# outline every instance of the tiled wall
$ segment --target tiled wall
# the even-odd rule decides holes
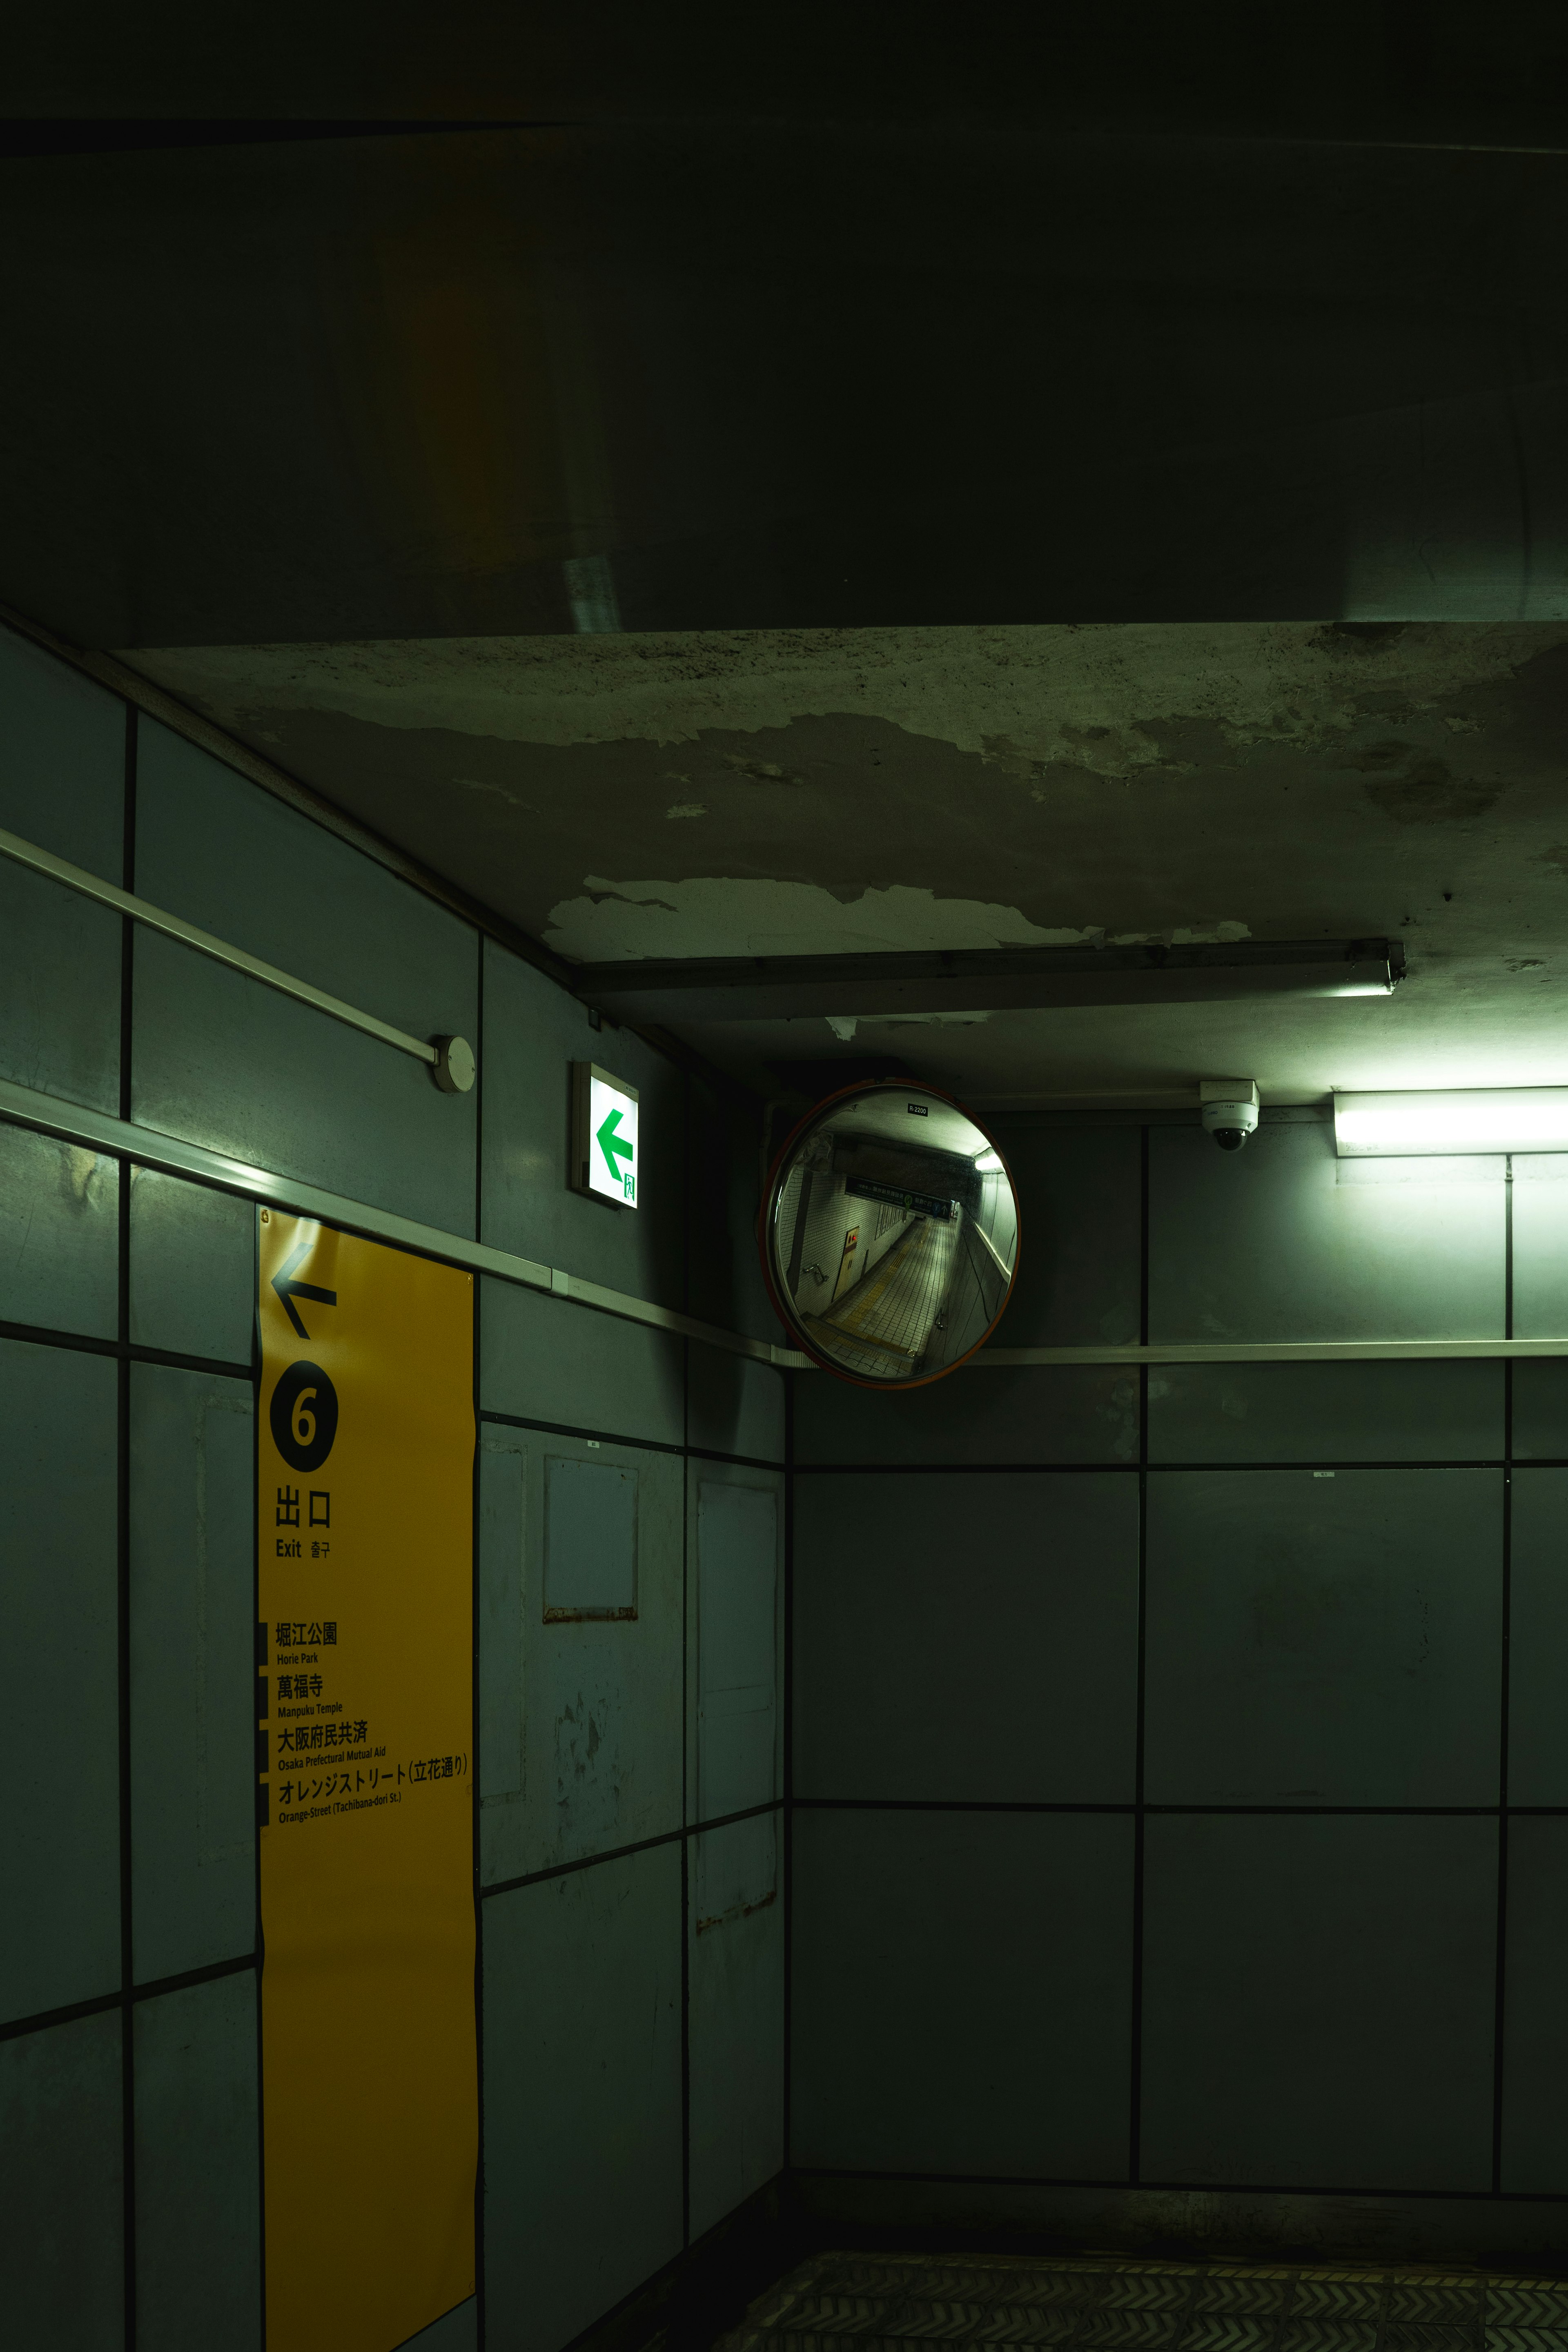
[[[0,1507],[7,1778],[0,1835],[0,2300],[8,2340],[73,2352],[136,2343],[142,2352],[240,2352],[259,2343],[256,1927],[251,1741],[253,1209],[233,1198],[0,1123]],[[779,1707],[754,1682],[781,1659],[784,1382],[768,1369],[489,1280],[480,1293],[480,1823],[485,2132],[484,2295],[421,2337],[434,2347],[565,2344],[780,2170],[783,2108],[782,1907],[778,1896]],[[469,1098],[443,1097],[413,1061],[0,860],[0,1075],[729,1326],[770,1333],[747,1245],[757,1148],[746,1122],[626,1033],[600,1033],[547,980],[349,845],[21,641],[0,634],[0,824],[419,1035],[458,1030],[478,1044],[481,1083]],[[632,1622],[544,1623],[540,1598],[543,1498],[550,1458],[623,1465],[637,1473],[639,1614]],[[601,1059],[641,1088],[646,1208],[622,1216],[565,1191],[569,1061]]]
[[[1349,2215],[1357,2197],[1567,2195],[1568,1717],[1568,1381],[1559,1362],[1448,1361],[1122,1370],[973,1369],[901,1401],[801,1379],[795,1414],[792,2158],[806,2174],[883,2176],[884,2191],[853,2210],[900,2218],[898,2179],[1331,2193]],[[1568,1171],[1557,1160],[1336,1164],[1329,1124],[1304,1111],[1270,1116],[1243,1155],[1222,1156],[1194,1124],[1034,1123],[1004,1132],[1024,1193],[1024,1271],[998,1340],[1011,1346],[1568,1334]],[[944,2205],[910,2183],[908,2214],[984,2216],[975,2194]]]

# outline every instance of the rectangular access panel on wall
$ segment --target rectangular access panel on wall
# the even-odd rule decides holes
[[[614,1463],[586,1463],[572,1457],[551,1456],[546,1473],[543,1614],[546,1622],[587,1619],[630,1620],[637,1617],[637,1470]]]
[[[472,1763],[473,1286],[470,1275],[266,1208],[259,1212],[258,1757],[267,2340],[280,2352],[388,2352],[472,2294],[478,2132]]]

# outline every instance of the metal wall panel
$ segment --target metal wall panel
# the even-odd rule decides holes
[[[780,1689],[779,1566],[783,1528],[781,1501],[772,1484],[746,1484],[731,1475],[696,1475],[697,1654],[696,1662],[697,1749],[696,1818],[710,1820],[773,1801],[778,1789]]]
[[[1330,1123],[1264,1123],[1242,1155],[1222,1155],[1198,1127],[1153,1128],[1150,1135],[1150,1339],[1158,1343],[1502,1337],[1504,1322],[1505,1191],[1501,1159],[1409,1163],[1337,1161]]]
[[[795,1385],[795,1452],[797,1464],[853,1467],[862,1464],[973,1466],[1037,1464],[1136,1464],[1139,1450],[1137,1372],[1115,1366],[994,1368],[970,1363],[944,1380],[900,1396],[856,1388],[819,1371],[801,1375]]]
[[[28,2352],[116,2352],[124,2340],[121,2013],[118,2009],[0,2042],[0,2304],[7,2342]]]
[[[766,1364],[708,1346],[693,1345],[687,1353],[688,1441],[696,1449],[783,1464],[785,1445],[785,1374]],[[775,1319],[760,1336],[783,1342],[784,1336]]]
[[[979,1801],[1130,1802],[1134,1793],[1138,1611],[1138,1484],[1129,1474],[997,1473],[984,1476],[813,1474],[796,1481],[795,1579],[795,1791],[805,1796]]]
[[[121,699],[10,629],[0,626],[0,825],[118,886],[121,873],[126,717]]]
[[[1019,1195],[1021,1240],[1016,1281],[995,1340],[997,1345],[1021,1347],[1136,1344],[1140,1336],[1141,1133],[1135,1126],[1101,1129],[1047,1127],[1004,1116],[993,1124]]]
[[[1490,2180],[1498,1825],[1483,1817],[1156,1816],[1147,1822],[1144,1913],[1142,2169],[1144,2179],[1365,2189],[1486,2189]]]
[[[8,861],[0,861],[0,998],[7,1011],[0,1039],[0,1076],[100,1109],[116,1109],[119,1086],[121,921],[112,912]],[[125,713],[119,700],[8,630],[0,629],[0,825],[117,885],[122,880]]]
[[[1568,1818],[1529,1817],[1511,1820],[1509,1830],[1507,1948],[1501,2185],[1506,2191],[1568,2194],[1568,2143],[1563,2125],[1568,2100],[1568,2011],[1562,1995],[1568,1963]]]
[[[679,1446],[684,1436],[684,1362],[686,1343],[670,1334],[594,1312],[567,1301],[489,1277],[481,1277],[481,1400],[484,1409],[553,1425]],[[590,1263],[584,1278],[601,1279],[600,1269]]]
[[[486,2291],[491,2340],[527,2343],[533,2352],[555,2352],[679,2251],[682,2234],[680,1857],[672,1843],[493,1897],[484,1907]]]
[[[254,1447],[252,1391],[247,1382],[138,1363],[132,1368],[131,1654],[133,1953],[138,1981],[160,1979],[249,1952],[256,1941],[255,1844]]]
[[[1563,1692],[1568,1672],[1568,1578],[1564,1574],[1564,1537],[1568,1528],[1568,1470],[1543,1468],[1514,1475],[1511,1484],[1509,1729],[1509,1799],[1513,1805],[1568,1805],[1568,1721],[1564,1720]]]
[[[1517,1360],[1512,1367],[1512,1448],[1515,1459],[1568,1461],[1568,1360],[1543,1359]]]
[[[5,1700],[12,1781],[0,1835],[0,1880],[6,1896],[0,1937],[0,2018],[26,2016],[116,1990],[121,1973],[116,1532],[116,1366],[101,1357],[0,1339],[0,1606],[14,1666]]]
[[[131,1171],[130,1250],[130,1338],[136,1344],[236,1364],[250,1361],[255,1318],[255,1203],[138,1166]]]
[[[1100,2179],[1124,2178],[1128,2155],[1133,1831],[1128,1816],[810,1810],[795,1813],[792,2161],[801,2166]]]
[[[777,1815],[772,1813],[700,1834],[691,1843],[689,1924],[690,2229],[694,2240],[780,2171],[784,2161],[784,2001],[783,1912],[777,1873]]]
[[[703,1934],[769,1906],[779,1895],[783,1813],[777,1806],[698,1833],[689,1847],[691,1916],[695,1931]]]
[[[1503,1452],[1504,1367],[1498,1361],[1459,1360],[1156,1366],[1148,1381],[1150,1460],[1158,1463],[1324,1463],[1500,1459]]]
[[[9,861],[0,861],[0,997],[7,1010],[0,1034],[0,1077],[110,1114],[119,1110],[121,919],[110,910]]]
[[[1568,1338],[1568,1154],[1516,1154],[1512,1163],[1512,1242],[1513,1331],[1518,1338]]]
[[[119,1164],[86,1150],[11,1125],[0,1125],[0,1319],[111,1339],[118,1329],[118,1250]]]
[[[688,1311],[702,1320],[758,1339],[773,1340],[784,1338],[764,1277],[756,1237],[765,1175],[763,1106],[757,1098],[719,1090],[696,1073],[686,1076],[688,1124],[685,1242],[688,1274]]]
[[[490,1878],[514,1875],[521,1867],[527,1749],[524,1727],[524,1664],[530,1640],[524,1608],[528,1441],[524,1434],[492,1423],[479,1424],[479,1729],[481,1834]]]
[[[256,1977],[248,1969],[141,2003],[134,2010],[137,2352],[250,2352],[260,2344],[260,2215]]]
[[[1497,1802],[1501,1662],[1502,1472],[1458,1470],[1190,1472],[1149,1479],[1146,1668],[1146,1792],[1152,1802],[1479,1806]]]
[[[680,1822],[682,1748],[681,1464],[678,1457],[522,1430],[500,1432],[504,1449],[515,1438],[518,1471],[489,1449],[497,1432],[487,1427],[487,1507],[482,1523],[481,1622],[517,1625],[518,1677],[509,1662],[481,1686],[488,1734],[500,1743],[499,1771],[527,1787],[527,1801],[481,1804],[482,1868],[487,1885],[574,1861],[674,1830]],[[543,1583],[545,1463],[552,1456],[635,1470],[637,1476],[637,1613],[635,1619],[546,1619]],[[510,1690],[521,1691],[521,1762],[516,1758]],[[503,1800],[509,1790],[491,1785],[486,1764],[484,1790]]]
[[[465,1235],[474,1233],[478,1095],[445,1096],[433,1085],[427,1066],[160,935],[138,929],[134,979],[133,1117],[164,1131]],[[137,888],[141,896],[416,1035],[459,1033],[477,1042],[478,935],[374,863],[157,723],[142,721],[138,772]]]
[[[784,1794],[783,1715],[784,1666],[787,1633],[784,1567],[787,1487],[784,1475],[754,1465],[691,1458],[686,1464],[686,1579],[687,1705],[685,1732],[686,1820],[691,1825],[723,1811],[721,1788],[711,1803],[704,1790],[704,1742],[701,1696],[702,1657],[701,1491],[707,1486],[736,1490],[748,1496],[773,1500],[774,1559],[773,1643],[773,1711],[771,1727],[763,1709],[718,1722],[719,1746],[708,1746],[708,1775],[726,1768],[726,1757],[748,1770],[744,1785],[756,1792],[744,1801],[763,1804]],[[755,1629],[759,1643],[763,1635],[759,1617]]]

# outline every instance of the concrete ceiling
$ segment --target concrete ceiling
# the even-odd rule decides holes
[[[1275,999],[888,1021],[700,1024],[684,1033],[712,1059],[772,1091],[779,1066],[888,1056],[977,1099],[1183,1098],[1204,1074],[1254,1076],[1268,1099],[1309,1100],[1335,1087],[1568,1081],[1568,623],[1471,625],[1194,624],[536,637],[130,650],[121,657],[572,961],[1106,941],[1396,937],[1406,946],[1411,975],[1393,999]]]

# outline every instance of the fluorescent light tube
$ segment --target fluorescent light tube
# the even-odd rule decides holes
[[[1341,1158],[1548,1152],[1568,1152],[1568,1087],[1339,1094],[1334,1097],[1335,1149]]]

